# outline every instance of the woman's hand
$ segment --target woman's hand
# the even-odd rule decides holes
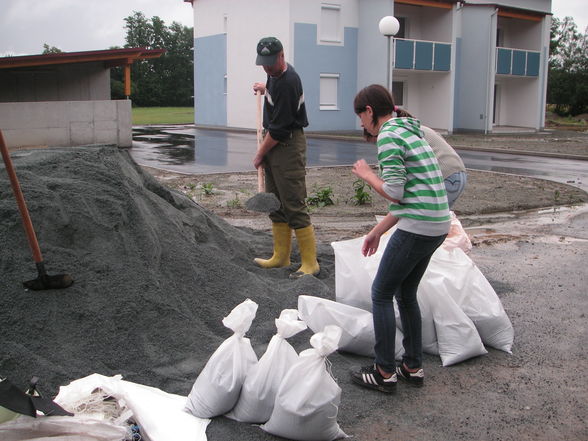
[[[371,168],[364,159],[360,159],[354,163],[352,170],[353,174],[366,181],[368,181],[371,176],[375,175]]]
[[[363,243],[361,252],[364,257],[368,257],[372,255],[376,252],[378,248],[381,235],[373,230],[366,235]]]

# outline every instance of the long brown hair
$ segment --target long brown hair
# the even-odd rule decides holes
[[[394,102],[391,93],[384,87],[377,84],[373,84],[364,88],[358,92],[354,100],[354,112],[358,115],[366,110],[367,106],[372,107],[373,114],[372,119],[375,126],[381,116],[391,115],[395,110]]]

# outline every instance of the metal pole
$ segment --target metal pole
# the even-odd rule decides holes
[[[391,75],[391,36],[387,35],[387,66],[387,86],[389,91],[392,92]]]

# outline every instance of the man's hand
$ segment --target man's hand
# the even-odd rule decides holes
[[[262,166],[264,160],[264,156],[259,154],[256,154],[253,160],[253,164],[256,169]]]
[[[253,90],[255,95],[258,91],[263,95],[265,94],[265,89],[266,91],[265,84],[263,83],[257,82],[253,84]]]

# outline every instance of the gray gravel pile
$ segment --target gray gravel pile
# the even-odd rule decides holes
[[[35,374],[41,378],[41,387],[55,394],[59,385],[95,372],[107,375],[121,373],[127,380],[154,386],[169,392],[187,395],[197,374],[213,351],[231,333],[221,323],[222,318],[248,297],[259,304],[258,314],[250,333],[254,347],[262,354],[275,330],[274,320],[283,308],[295,308],[300,293],[328,296],[329,287],[313,277],[289,281],[286,269],[264,271],[253,264],[252,257],[271,251],[271,238],[266,234],[236,229],[183,196],[168,190],[140,169],[125,152],[112,147],[86,147],[82,148],[21,151],[11,155],[31,214],[49,274],[70,273],[76,281],[69,289],[50,291],[25,291],[21,283],[37,275],[5,169],[0,167],[0,272],[1,276],[0,313],[0,374],[19,384]],[[328,273],[329,262],[325,262],[325,278]],[[298,342],[309,341],[307,335]]]

